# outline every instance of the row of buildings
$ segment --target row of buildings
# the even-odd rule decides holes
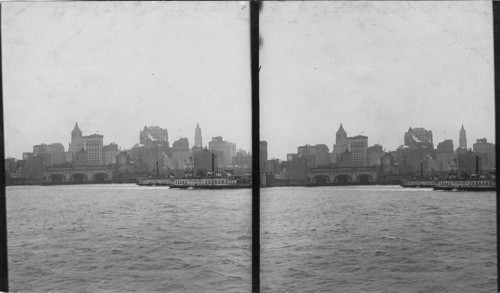
[[[36,182],[42,180],[43,169],[54,167],[68,168],[86,166],[109,166],[117,176],[142,177],[151,174],[181,176],[186,172],[201,175],[215,170],[232,169],[242,173],[251,173],[251,155],[243,150],[237,150],[234,143],[224,140],[221,136],[213,137],[208,146],[203,146],[202,131],[198,124],[195,129],[194,145],[190,147],[189,138],[178,138],[170,147],[167,130],[157,126],[144,127],[139,133],[139,142],[129,149],[122,150],[115,142],[104,146],[104,136],[99,134],[84,135],[76,122],[71,134],[71,138],[67,152],[61,143],[35,145],[32,152],[23,153],[22,159],[9,158],[5,160],[5,166],[7,173],[7,178],[22,178]]]
[[[470,175],[476,171],[476,162],[478,162],[480,172],[486,172],[495,171],[495,144],[488,142],[485,138],[477,139],[472,148],[467,149],[467,141],[466,132],[462,124],[459,134],[459,146],[455,149],[452,140],[448,139],[438,143],[437,148],[434,147],[432,131],[421,128],[410,128],[404,134],[404,144],[393,151],[387,151],[379,144],[369,146],[367,136],[359,135],[349,137],[341,123],[335,137],[335,141],[331,153],[327,145],[323,144],[299,146],[296,153],[288,153],[286,161],[275,159],[265,161],[265,166],[260,168],[268,174],[260,181],[285,180],[303,182],[308,180],[308,171],[312,168],[357,168],[366,167],[375,168],[379,174],[377,178],[382,179],[400,179],[417,176],[422,176],[446,178],[451,173],[455,173],[460,176],[465,175]]]
[[[203,146],[202,131],[198,124],[195,129],[194,145],[190,147],[189,138],[178,138],[170,147],[167,130],[156,126],[145,127],[139,131],[139,142],[129,149],[123,150],[115,143],[103,145],[103,135],[98,134],[84,135],[76,122],[72,131],[68,151],[59,143],[34,145],[33,152],[23,153],[21,160],[10,158],[4,160],[8,178],[24,178],[35,181],[41,180],[44,168],[56,167],[93,166],[110,166],[118,176],[131,177],[142,177],[153,173],[163,176],[172,175],[180,178],[187,172],[202,176],[209,172],[230,169],[234,173],[251,174],[252,160],[251,154],[243,150],[236,150],[236,144],[224,140],[221,136],[213,137],[207,146]],[[328,146],[324,144],[298,146],[296,153],[287,154],[287,160],[267,159],[267,141],[260,142],[260,166],[261,182],[265,185],[274,180],[289,180],[302,182],[308,180],[308,170],[321,167],[334,168],[349,168],[376,167],[380,174],[377,178],[394,178],[420,175],[445,177],[449,173],[456,173],[460,175],[474,173],[478,161],[481,171],[495,171],[495,145],[484,139],[477,139],[472,148],[467,148],[466,132],[463,126],[460,130],[459,146],[455,149],[452,140],[444,140],[434,147],[432,131],[421,128],[410,128],[404,134],[404,144],[393,151],[387,151],[379,144],[369,146],[368,137],[363,135],[349,136],[341,124],[335,136],[335,141],[331,153]]]

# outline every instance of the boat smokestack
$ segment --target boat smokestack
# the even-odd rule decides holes
[[[215,169],[215,154],[211,154],[212,160],[212,173],[214,173]]]
[[[476,174],[479,174],[479,156],[476,155]]]

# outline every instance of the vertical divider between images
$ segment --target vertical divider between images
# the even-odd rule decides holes
[[[252,110],[252,292],[260,292],[260,170],[259,166],[260,158],[260,140],[259,129],[260,125],[259,120],[259,55],[259,16],[261,4],[259,0],[250,0],[250,35],[251,65]]]
[[[6,201],[6,186],[5,169],[3,166],[0,171],[0,246],[0,291],[4,292],[8,292],[8,259],[7,244]],[[4,133],[3,108],[3,75],[0,73],[0,112],[2,115],[2,119],[0,119],[0,156],[5,159],[5,142]],[[3,69],[2,64],[2,36],[1,32],[2,28],[1,24],[2,20],[2,5],[0,2],[0,72]]]
[[[500,101],[498,100],[500,97],[500,2],[492,1],[493,22],[494,56],[494,65],[495,87],[495,122],[496,126],[495,131],[496,141],[500,136],[500,129],[498,126],[498,119],[500,111]],[[496,191],[496,197],[497,235],[497,291],[500,292],[500,284],[498,280],[500,280],[500,254],[498,253],[500,250],[500,236],[498,232],[498,228],[500,224],[500,217],[499,213],[500,205],[500,199]],[[496,166],[498,167],[500,164],[500,159],[498,155],[500,148],[498,143],[496,143]],[[498,178],[496,180],[497,185],[498,187]]]

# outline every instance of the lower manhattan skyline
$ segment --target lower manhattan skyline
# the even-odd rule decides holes
[[[493,42],[493,31],[491,2],[349,2],[264,2],[261,16],[261,31],[264,36],[261,48],[260,95],[261,139],[268,141],[268,158],[286,159],[286,154],[296,152],[299,145],[326,144],[332,152],[336,132],[341,122],[349,135],[368,135],[368,145],[381,144],[386,150],[394,150],[404,143],[403,135],[409,128],[422,127],[433,132],[434,145],[451,138],[457,147],[461,124],[466,128],[470,144],[481,138],[495,142]],[[293,44],[285,48],[282,44]]]
[[[57,2],[43,3],[26,2],[22,3],[2,3],[2,26],[5,140],[5,157],[19,157],[21,153],[31,151],[33,146],[42,143],[62,143],[67,149],[68,135],[76,122],[88,133],[104,134],[105,143],[114,142],[124,148],[129,148],[138,142],[138,133],[146,126],[157,126],[168,129],[170,142],[186,136],[192,141],[197,121],[203,129],[206,143],[213,137],[221,136],[246,150],[251,150],[251,117],[250,62],[248,31],[248,11],[241,3],[201,3],[189,2],[161,3],[121,2],[67,3]]]

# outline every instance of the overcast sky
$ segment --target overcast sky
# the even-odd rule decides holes
[[[469,148],[478,137],[494,141],[494,85],[492,3],[485,1],[442,2],[425,1],[411,2],[375,1],[366,2],[350,1],[313,1],[309,2],[264,2],[259,30],[263,41],[260,53],[261,131],[261,140],[268,140],[268,157],[286,159],[286,153],[296,152],[299,145],[324,143],[332,151],[335,135],[341,122],[349,137],[361,134],[368,136],[369,146],[379,143],[388,150],[394,150],[404,143],[403,136],[409,127],[422,127],[433,131],[434,145],[446,138],[454,140],[454,148],[458,147],[459,130],[462,124],[466,128]]]
[[[246,3],[231,2],[62,2],[28,3],[2,3],[2,38],[5,142],[6,156],[20,158],[23,152],[31,152],[34,144],[62,142],[67,151],[71,131],[77,121],[84,135],[96,133],[104,134],[104,144],[115,142],[122,148],[129,148],[139,142],[139,130],[146,126],[156,125],[168,129],[170,145],[181,136],[189,138],[191,147],[194,142],[194,130],[198,121],[202,131],[204,146],[216,135],[236,143],[236,147],[251,151],[251,101],[249,13]]]

